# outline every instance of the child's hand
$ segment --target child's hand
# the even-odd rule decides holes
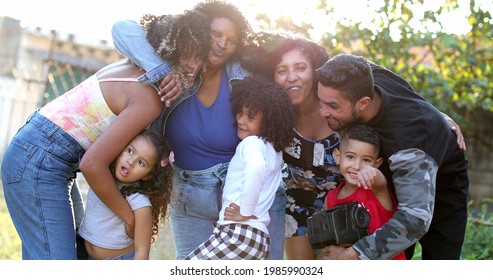
[[[365,165],[358,173],[357,178],[359,187],[363,187],[365,189],[372,189],[375,183],[375,179],[377,178],[379,170],[369,165]]]
[[[227,206],[225,209],[224,216],[225,214],[225,220],[231,220],[236,222],[240,222],[245,221],[249,219],[257,219],[257,217],[253,215],[251,216],[242,216],[240,213],[240,207],[234,203],[231,203],[228,208]]]

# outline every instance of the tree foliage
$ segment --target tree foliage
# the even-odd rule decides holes
[[[319,43],[325,47],[332,56],[339,53],[350,53],[363,56],[391,70],[407,79],[417,92],[434,104],[438,109],[452,117],[465,129],[475,110],[493,111],[493,24],[491,13],[483,2],[489,2],[478,0],[442,0],[439,6],[425,5],[425,0],[390,0],[376,1],[366,0],[366,7],[373,7],[369,20],[341,18],[335,22],[335,32],[326,32]],[[267,27],[289,29],[309,36],[311,29],[320,24],[328,24],[338,18],[339,9],[331,5],[333,1],[321,0],[317,10],[325,12],[326,20],[313,23],[308,16],[303,24],[295,25],[288,19],[270,20],[264,15],[257,16]],[[467,31],[460,34],[451,33],[444,24],[442,18],[448,15],[456,15],[458,24],[462,20],[469,27]],[[374,6],[375,2],[379,2],[380,6]],[[464,10],[463,14],[456,13]]]

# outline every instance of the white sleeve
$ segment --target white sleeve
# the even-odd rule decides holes
[[[259,196],[266,179],[266,150],[265,143],[259,137],[248,137],[243,140],[245,143],[240,151],[245,163],[244,170],[244,184],[240,202],[240,213],[244,216],[252,216],[258,203]]]

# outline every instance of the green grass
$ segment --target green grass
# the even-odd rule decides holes
[[[4,189],[0,188],[0,260],[21,260],[21,242],[14,227],[6,206],[3,194],[3,190]]]

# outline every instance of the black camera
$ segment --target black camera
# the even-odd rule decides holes
[[[308,233],[310,243],[313,249],[318,249],[323,248],[329,245],[336,245],[346,243],[353,243],[368,235],[368,227],[370,220],[370,216],[367,209],[354,202],[344,204],[329,208],[314,214],[307,219]]]

